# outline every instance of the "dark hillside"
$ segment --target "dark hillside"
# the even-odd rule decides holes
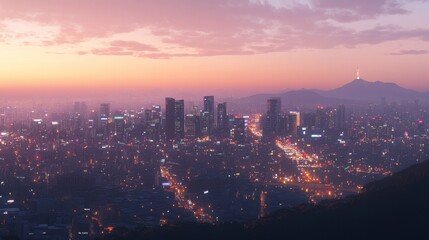
[[[384,179],[368,184],[362,193],[345,199],[325,201],[315,206],[311,205],[303,205],[290,209],[284,209],[264,218],[244,225],[236,224],[223,224],[214,226],[201,224],[184,224],[148,230],[118,232],[103,239],[220,239],[224,240],[231,239],[359,239],[429,239],[429,160],[404,170]]]

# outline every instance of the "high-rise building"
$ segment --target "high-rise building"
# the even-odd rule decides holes
[[[183,138],[184,136],[184,117],[185,119],[184,112],[184,100],[176,100],[175,103],[175,138]]]
[[[313,129],[316,125],[316,114],[314,113],[304,113],[302,116],[303,119],[302,120],[303,126],[307,127],[309,129]]]
[[[144,112],[144,118],[146,122],[152,121],[153,117],[153,113],[152,109],[145,109]]]
[[[193,114],[187,114],[185,118],[185,137],[196,137],[197,135],[197,116],[196,116]]]
[[[291,136],[296,139],[298,135],[298,127],[300,127],[300,112],[294,111],[290,111],[288,119],[289,119],[289,131]]]
[[[242,117],[236,117],[232,123],[231,129],[230,130],[230,134],[231,138],[238,142],[244,142],[246,137],[246,130],[245,119]]]
[[[278,119],[277,134],[275,135],[279,136],[284,137],[288,135],[288,116],[289,115],[281,114]]]
[[[80,107],[80,113],[84,122],[87,122],[88,120],[88,107],[86,102],[81,102]]]
[[[201,114],[201,132],[202,136],[209,136],[210,134],[210,113],[206,111],[202,111]]]
[[[124,140],[125,134],[125,119],[123,114],[119,112],[116,112],[114,115],[113,124],[114,122],[114,134],[117,138],[119,140]]]
[[[0,124],[1,130],[3,130],[5,126],[6,118],[6,111],[5,107],[1,107],[3,108],[0,108]]]
[[[340,105],[337,110],[336,121],[336,126],[339,131],[346,132],[346,112],[345,107],[344,105]]]
[[[159,123],[161,122],[162,115],[161,110],[161,106],[159,105],[153,105],[152,108],[152,119]]]
[[[72,113],[74,126],[76,129],[83,127],[81,126],[86,126],[88,119],[88,111],[87,106],[85,102],[75,102],[74,105],[74,109]]]
[[[175,138],[175,99],[173,98],[166,98],[165,101],[166,106],[165,109],[166,109],[165,112],[166,117],[165,120],[165,132],[166,138],[167,140],[171,140]]]
[[[227,110],[227,106],[226,102],[222,103],[219,103],[217,107],[217,127],[220,133],[223,134],[227,133],[228,131],[228,123],[229,123],[228,119]]]
[[[210,134],[212,134],[214,129],[215,113],[214,100],[214,96],[204,96],[204,112],[208,112],[210,116],[210,120],[208,126],[209,135]]]
[[[199,114],[198,106],[194,105],[193,104],[191,111],[191,113],[195,115],[196,116],[200,115]]]
[[[82,125],[81,108],[81,103],[79,102],[75,102],[74,105],[74,111],[72,115],[73,121],[72,119],[73,124],[73,128],[75,129],[79,129]]]
[[[328,129],[329,122],[328,118],[327,109],[322,107],[318,107],[316,111],[315,123],[318,130],[324,130]]]
[[[279,119],[281,111],[281,100],[282,99],[278,98],[267,99],[267,113],[265,116],[263,123],[263,133],[265,137],[270,138],[276,136],[279,126]]]
[[[109,120],[110,114],[110,104],[106,103],[102,103],[100,106],[100,123],[103,127],[107,126]]]
[[[107,119],[110,115],[110,104],[106,103],[102,103],[100,106],[100,116],[107,117]]]

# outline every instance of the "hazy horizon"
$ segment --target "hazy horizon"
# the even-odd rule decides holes
[[[69,96],[82,97],[87,95],[108,96],[115,95],[119,92],[130,92],[176,96],[187,95],[217,95],[223,97],[234,97],[262,93],[278,92],[287,89],[332,89],[348,83],[354,76],[355,69],[359,66],[362,78],[372,81],[393,82],[407,88],[422,91],[429,91],[427,70],[429,30],[426,24],[429,20],[425,10],[429,7],[429,1],[361,1],[315,0],[295,1],[259,0],[240,1],[234,0],[208,1],[187,0],[178,2],[162,1],[67,1],[38,2],[0,1],[0,49],[2,56],[0,63],[0,78],[3,95],[17,97]]]
[[[429,157],[429,0],[41,0],[0,0],[0,239],[49,239],[66,240],[99,239],[268,239],[359,238],[366,239],[404,236],[411,238],[427,233],[427,223],[418,219],[427,214],[421,191],[429,182],[429,167]]]

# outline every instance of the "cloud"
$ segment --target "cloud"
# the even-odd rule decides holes
[[[402,50],[400,51],[387,54],[390,55],[421,55],[428,54],[429,52],[429,51],[425,50]]]
[[[315,0],[314,3],[317,8],[325,9],[328,16],[336,20],[341,21],[353,21],[365,19],[374,18],[381,15],[388,15],[405,14],[408,12],[399,1],[389,0],[346,0],[348,1],[340,0]]]
[[[56,30],[42,37],[32,32],[35,39],[41,39],[36,43],[26,40],[27,43],[46,46],[71,45],[76,46],[78,54],[115,55],[123,55],[152,58],[163,58],[189,56],[237,55],[287,51],[298,48],[329,48],[338,46],[353,47],[360,44],[375,44],[387,41],[410,38],[418,38],[425,41],[429,40],[429,29],[405,29],[394,26],[380,26],[361,31],[332,24],[332,22],[348,23],[368,19],[372,19],[385,15],[403,15],[408,13],[403,2],[392,0],[314,0],[308,1],[220,0],[212,1],[190,0],[173,1],[169,0],[90,0],[62,0],[28,1],[18,0],[14,1],[0,0],[0,21],[19,21],[35,23],[40,26],[47,26]],[[100,45],[93,49],[83,44],[90,41],[99,41]],[[134,34],[143,30],[147,31],[147,35]],[[130,33],[133,37],[122,37]],[[11,27],[8,31],[15,31]],[[289,4],[280,4],[285,1]]]
[[[95,48],[85,51],[77,51],[76,53],[80,55],[94,54],[95,55],[105,55],[128,56],[145,57],[158,58],[162,56],[162,55],[166,55],[163,57],[167,57],[167,55],[161,53],[159,49],[153,46],[139,42],[135,41],[130,41],[116,40],[108,43],[107,46]]]
[[[118,47],[129,50],[134,51],[157,51],[159,50],[155,47],[135,41],[127,41],[118,40],[110,42],[110,45],[113,47]]]

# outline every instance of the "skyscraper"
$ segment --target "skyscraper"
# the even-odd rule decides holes
[[[82,126],[82,122],[81,109],[81,103],[79,102],[75,102],[74,105],[73,120],[74,124],[74,128],[80,128]]]
[[[345,107],[344,105],[340,105],[337,110],[336,120],[336,124],[337,130],[344,132],[346,131],[346,112]]]
[[[245,119],[242,117],[237,117],[236,119],[235,117],[230,131],[231,138],[238,142],[244,142],[246,137],[246,130]]]
[[[220,133],[223,134],[227,133],[228,131],[228,123],[229,123],[228,119],[227,110],[227,106],[226,102],[222,103],[219,103],[217,107],[217,127]]]
[[[105,117],[107,117],[107,119],[110,115],[110,104],[106,103],[102,103],[100,106],[100,116]]]
[[[174,139],[175,135],[175,99],[173,98],[166,98],[165,100],[166,106],[165,111],[166,111],[165,130],[166,139],[169,140],[170,140]]]
[[[153,117],[153,113],[152,109],[145,109],[144,112],[144,118],[146,122],[152,121]]]
[[[106,103],[102,103],[100,106],[100,123],[102,127],[107,126],[110,115],[110,104]]]
[[[197,135],[197,119],[195,115],[193,114],[187,114],[185,118],[185,137],[196,137]]]
[[[329,122],[328,119],[327,109],[322,107],[318,107],[316,111],[315,123],[318,130],[324,130],[328,129]]]
[[[174,107],[175,106],[174,112],[175,116],[175,124],[174,122],[175,130],[175,138],[183,138],[184,136],[184,100],[177,100],[176,99]]]
[[[86,124],[88,120],[88,107],[86,102],[81,102],[80,107],[80,113],[82,117],[82,118],[85,123]]]
[[[152,108],[152,119],[158,122],[159,124],[161,121],[162,115],[161,110],[161,106],[159,105],[153,105]]]
[[[277,135],[279,121],[279,117],[281,112],[281,100],[282,99],[278,98],[267,99],[267,113],[264,120],[263,132],[264,136],[269,138],[273,137]]]
[[[113,122],[114,120],[114,135],[115,135],[117,140],[119,140],[123,141],[125,136],[125,121],[123,113],[119,112],[115,112]]]
[[[206,111],[202,111],[201,114],[201,134],[204,136],[209,136],[210,134],[210,113]]]
[[[204,96],[204,112],[208,112],[210,117],[209,116],[208,130],[209,134],[213,134],[215,115],[214,100],[214,96]]]
[[[288,119],[289,119],[289,131],[291,136],[296,139],[298,135],[298,127],[300,127],[300,112],[294,111],[290,111]]]

